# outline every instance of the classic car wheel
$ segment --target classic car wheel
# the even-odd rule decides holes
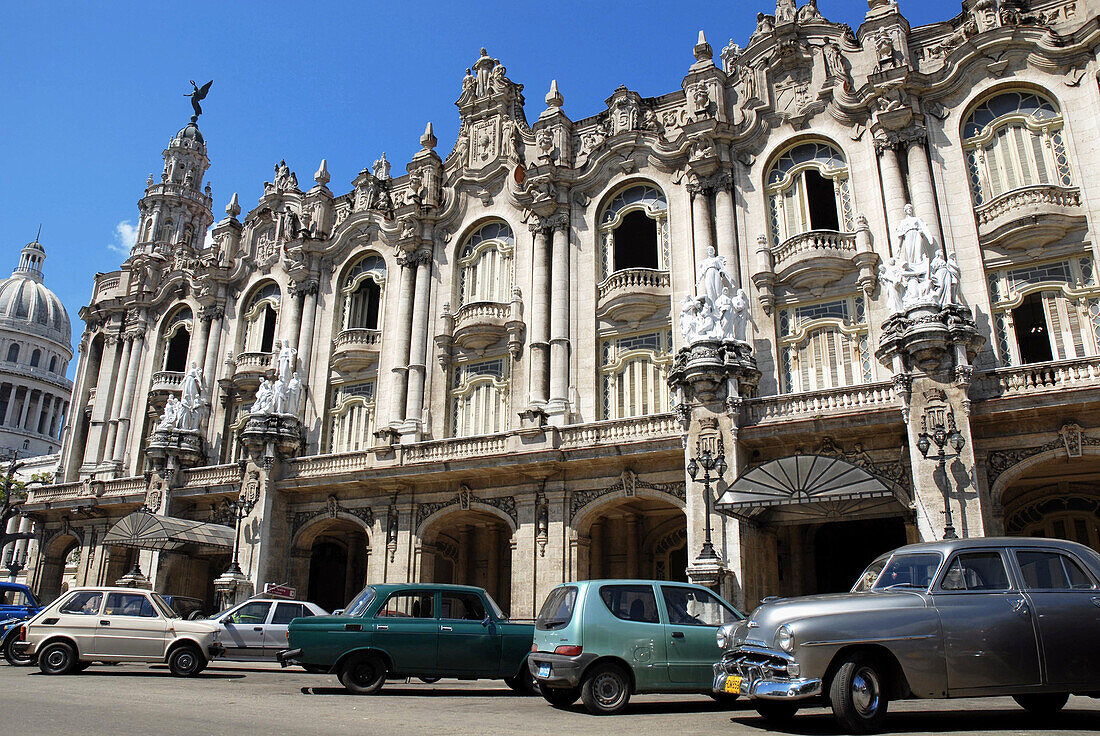
[[[61,675],[73,672],[77,663],[76,652],[70,644],[63,642],[57,642],[47,645],[40,653],[38,659],[40,669],[43,673],[51,675]]]
[[[1054,713],[1062,709],[1068,701],[1069,693],[1044,693],[1042,694],[1029,694],[1012,696],[1014,700],[1022,707],[1031,713],[1045,715]]]
[[[525,663],[520,673],[512,677],[509,677],[504,680],[508,687],[518,694],[527,696],[539,694],[540,689],[536,679],[531,675]]]
[[[553,706],[561,708],[567,707],[575,703],[580,696],[580,688],[553,688],[539,683],[538,688],[545,700]]]
[[[886,680],[873,660],[861,655],[855,655],[843,663],[837,671],[830,688],[830,699],[834,715],[843,728],[854,733],[869,733],[879,729],[886,715],[888,706],[885,684]]]
[[[596,715],[609,715],[621,712],[629,702],[630,694],[630,682],[625,672],[617,665],[605,664],[594,667],[586,676],[581,688],[581,697],[589,712]]]
[[[34,656],[17,653],[13,647],[17,640],[13,634],[4,641],[3,652],[4,659],[10,664],[14,666],[27,666],[33,664],[34,660]]]
[[[339,676],[341,682],[349,692],[356,694],[372,694],[381,689],[385,681],[386,673],[386,667],[379,657],[371,655],[363,655],[350,658],[342,667]]]
[[[204,656],[196,647],[184,645],[173,651],[168,660],[169,668],[173,675],[187,677],[197,675],[205,666]]]
[[[793,703],[778,701],[771,701],[762,700],[755,702],[754,706],[758,713],[766,720],[773,723],[783,723],[790,720],[798,711],[798,706]]]

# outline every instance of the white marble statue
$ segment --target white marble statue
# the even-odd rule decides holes
[[[741,342],[747,342],[747,326],[752,320],[748,297],[744,289],[738,287],[737,292],[732,301],[732,313],[731,317],[732,325],[732,335],[733,339]]]
[[[167,401],[159,422],[156,427],[157,431],[177,429],[179,428],[183,418],[183,407],[181,403],[174,395],[170,395]]]
[[[915,215],[915,210],[911,204],[906,204],[904,208],[905,217],[898,223],[895,229],[895,235],[898,245],[897,252],[909,270],[914,272],[918,278],[925,280],[929,279],[931,262],[936,250],[936,245],[929,229],[923,220]]]
[[[297,358],[296,360],[297,350],[289,345],[289,341],[284,341],[278,355],[277,374],[279,379],[283,381],[284,385],[289,381],[296,368]]]
[[[266,378],[261,380],[256,392],[255,400],[250,410],[250,414],[268,414],[272,413],[274,396],[272,385]]]
[[[735,316],[733,310],[733,300],[728,287],[723,287],[721,293],[714,303],[714,311],[716,312],[718,325],[718,338],[724,340],[731,340],[734,336],[734,324]]]
[[[700,275],[698,283],[703,287],[703,291],[713,306],[721,293],[723,286],[728,284],[732,289],[737,287],[726,266],[726,260],[724,256],[717,256],[714,246],[707,246],[707,256],[700,265]]]
[[[691,296],[684,296],[681,301],[680,322],[681,337],[685,344],[690,344],[698,339],[697,335],[698,303],[697,299]]]
[[[696,297],[686,296],[681,300],[680,327],[683,342],[688,345],[704,340],[725,341],[746,341],[747,324],[751,319],[747,294],[737,285],[727,269],[725,258],[717,255],[713,246],[707,246],[707,257],[700,266],[699,284],[701,294]]]
[[[202,372],[193,361],[184,378],[182,384],[182,398],[181,402],[183,413],[181,428],[195,431],[198,427],[200,414],[203,406],[203,400],[202,395],[204,390]]]
[[[879,275],[887,305],[891,314],[900,313],[904,308],[904,294],[905,286],[903,280],[905,265],[892,256],[886,263],[880,266]]]
[[[286,413],[286,384],[280,376],[276,378],[271,388],[272,396],[270,413],[277,414],[282,414]]]
[[[961,276],[955,253],[951,253],[945,261],[941,253],[937,252],[931,263],[931,294],[937,304],[942,307],[952,304],[959,304],[958,289]]]
[[[285,413],[297,416],[299,415],[303,392],[303,385],[296,371],[286,386],[286,396],[284,409]]]

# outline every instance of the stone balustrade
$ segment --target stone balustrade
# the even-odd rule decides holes
[[[55,501],[78,498],[84,495],[84,484],[80,482],[71,482],[36,487],[28,491],[27,505],[31,505],[39,503],[50,503]]]
[[[147,486],[147,482],[144,476],[135,476],[133,477],[121,478],[104,481],[103,490],[100,495],[103,497],[119,497],[137,494],[143,494],[146,490]]]
[[[272,365],[273,361],[274,353],[264,352],[241,352],[235,357],[236,374],[243,374],[262,375],[273,369]]]
[[[180,392],[182,388],[182,383],[185,376],[185,372],[173,371],[158,371],[152,375],[150,390],[153,392]]]
[[[971,390],[972,397],[982,399],[1023,396],[1068,389],[1100,386],[1100,356],[1001,368],[977,375]]]
[[[1006,214],[1015,216],[1020,214],[1022,210],[1033,207],[1075,208],[1080,207],[1080,189],[1073,187],[1065,187],[1054,185],[1037,185],[1016,189],[997,197],[975,209],[980,227],[993,223]]]
[[[191,187],[178,183],[166,182],[151,186],[146,190],[145,197],[156,195],[169,195],[178,197],[189,200],[198,204],[205,209],[209,209],[212,204],[212,199],[200,191],[196,190]]]
[[[983,246],[994,246],[1019,250],[1032,250],[1060,240],[1073,230],[1085,228],[1087,223],[1078,188],[1053,185],[1037,185],[1012,190],[993,199],[975,209],[978,226],[979,240]]]
[[[368,366],[377,360],[381,345],[381,331],[376,329],[362,328],[352,328],[341,331],[333,342],[332,363],[335,370],[358,370]]]
[[[749,424],[755,424],[811,418],[822,415],[832,415],[880,409],[893,409],[899,406],[892,382],[880,382],[818,391],[765,397],[747,400],[746,407]]]
[[[195,468],[184,471],[184,486],[190,488],[208,486],[229,485],[238,483],[242,477],[239,463],[230,463],[222,465]]]
[[[381,330],[365,328],[353,328],[340,331],[334,342],[334,348],[338,349],[351,346],[376,348],[380,345],[381,339]]]
[[[651,269],[633,268],[616,271],[598,285],[597,313],[599,317],[619,321],[635,322],[649,317],[661,309],[668,309],[671,290],[669,272]]]
[[[634,268],[616,271],[598,286],[598,297],[601,301],[617,291],[635,291],[640,289],[661,290],[670,290],[670,272],[650,269]]]
[[[481,349],[493,344],[505,334],[511,314],[510,304],[497,302],[474,302],[462,306],[454,315],[454,328],[453,339],[456,344],[472,349]]]
[[[681,429],[674,412],[566,426],[560,429],[560,449],[570,449],[602,445],[616,444],[677,437],[681,436]]]
[[[121,280],[120,274],[117,271],[112,273],[98,275],[95,284],[93,301],[109,298],[114,295],[110,293],[119,288]]]
[[[803,255],[816,254],[822,251],[832,251],[846,255],[854,255],[856,251],[856,234],[823,230],[815,230],[794,235],[772,248],[773,266],[776,271],[781,271],[794,259]]]

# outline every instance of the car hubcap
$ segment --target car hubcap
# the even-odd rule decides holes
[[[52,650],[47,657],[47,664],[54,669],[59,669],[64,666],[67,658],[64,652],[59,650]]]
[[[187,671],[193,668],[195,661],[193,656],[189,653],[184,653],[178,659],[178,665],[180,669]]]
[[[608,707],[614,707],[621,699],[623,691],[623,687],[619,678],[612,674],[604,674],[597,677],[593,685],[593,690],[597,700],[601,706]]]
[[[366,686],[370,684],[374,676],[374,668],[369,664],[362,664],[355,668],[354,675],[354,679],[359,686]]]
[[[853,677],[851,687],[853,704],[859,714],[866,717],[874,714],[878,710],[880,698],[880,689],[877,676],[872,669],[864,667],[858,670]]]

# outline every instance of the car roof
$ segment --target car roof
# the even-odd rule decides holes
[[[1052,547],[1075,551],[1081,553],[1097,554],[1090,548],[1075,542],[1058,539],[1035,537],[977,537],[962,539],[930,541],[911,544],[900,547],[887,554],[906,552],[917,552],[932,551],[947,554],[963,549],[998,547]]]
[[[76,586],[71,588],[64,594],[87,591],[104,592],[135,593],[152,593],[157,592],[143,588],[108,586]]]
[[[10,582],[4,581],[0,581],[0,588],[9,589],[15,589],[23,591],[25,590],[29,590],[29,587],[24,584],[20,583]]]
[[[486,592],[483,588],[475,586],[452,584],[428,583],[383,583],[381,584],[373,584],[366,586],[373,588],[376,592],[383,593],[387,593],[399,590],[411,589],[422,590],[460,591],[467,592]]]
[[[562,585],[605,585],[609,584],[620,585],[649,585],[653,584],[668,585],[673,585],[696,588],[703,587],[689,582],[651,579],[612,579],[591,579],[562,583]]]

